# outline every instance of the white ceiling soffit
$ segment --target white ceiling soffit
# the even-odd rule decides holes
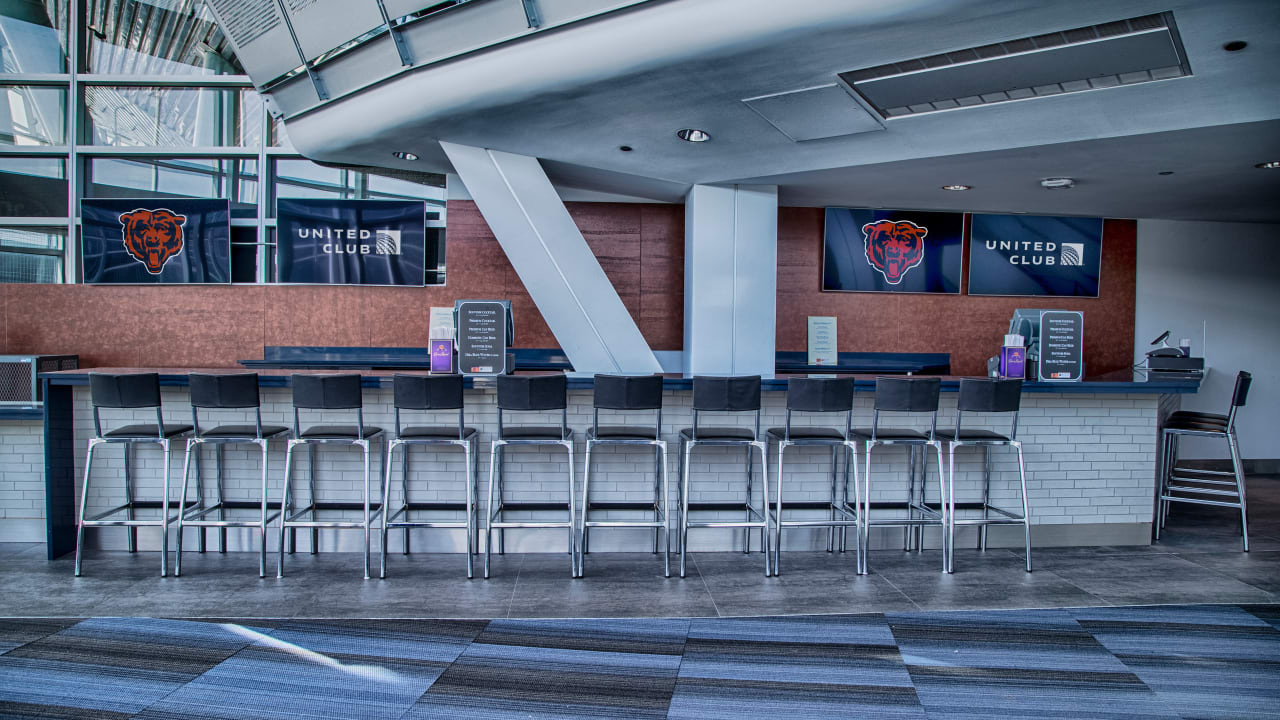
[[[840,77],[885,118],[1127,85],[1187,76],[1192,73],[1183,53],[1171,13],[1161,13],[1049,33],[841,73]]]
[[[745,99],[744,103],[790,139],[800,141],[829,138],[874,131],[883,130],[881,122],[858,103],[840,85],[832,84],[823,86]]]

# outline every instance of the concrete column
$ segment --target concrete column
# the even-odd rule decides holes
[[[695,185],[686,197],[684,367],[687,373],[716,374],[773,374],[775,364],[776,277],[777,273],[777,186],[723,186]]]
[[[660,365],[536,158],[443,142],[441,145],[561,347],[577,372],[642,374],[660,372]]]

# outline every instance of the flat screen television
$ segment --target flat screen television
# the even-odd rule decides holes
[[[848,292],[951,293],[959,293],[962,268],[964,213],[874,209],[826,208],[824,234],[823,291]]]
[[[1085,297],[1098,297],[1103,227],[1103,219],[1094,218],[1020,215],[972,214],[970,227],[969,276],[968,293],[972,295]]]

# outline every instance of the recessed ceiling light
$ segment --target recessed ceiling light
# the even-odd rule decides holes
[[[633,148],[631,146],[627,145],[623,145],[618,148],[622,152],[632,152]]]
[[[960,184],[950,184],[941,186],[942,189],[952,191],[966,191],[972,189],[972,186]]]
[[[1161,176],[1166,176],[1174,174],[1174,171],[1161,171],[1157,174]]]
[[[680,129],[676,134],[679,138],[688,142],[699,143],[708,141],[712,138],[710,134],[703,130],[691,128]]]
[[[394,151],[393,154],[398,159],[410,161],[415,161],[419,160],[419,156],[415,153],[404,151]]]
[[[1062,177],[1054,177],[1050,178],[1045,178],[1040,181],[1040,185],[1047,189],[1069,189],[1073,187],[1075,182],[1072,178]]]
[[[1229,52],[1237,52],[1247,48],[1247,42],[1238,40],[1228,42],[1223,45],[1223,49]]]
[[[1280,169],[1280,161],[1271,161],[1269,162],[1265,162],[1255,165],[1256,168],[1265,169]]]

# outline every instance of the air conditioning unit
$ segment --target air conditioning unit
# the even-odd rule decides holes
[[[42,390],[38,374],[44,372],[79,369],[78,355],[0,355],[0,406],[13,405],[34,405],[43,403]]]

